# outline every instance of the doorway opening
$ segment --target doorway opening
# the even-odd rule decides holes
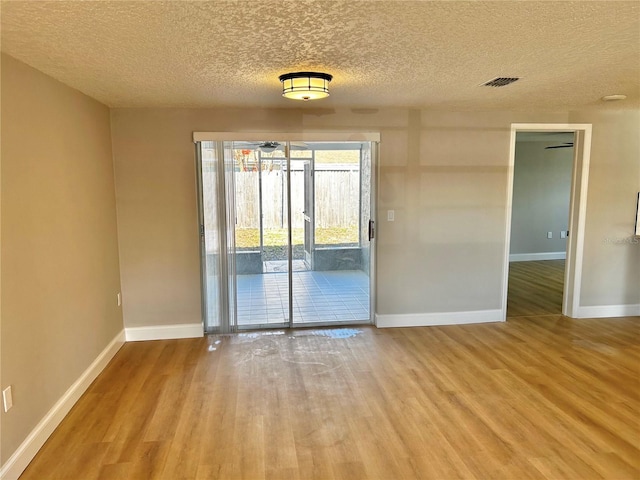
[[[591,136],[591,124],[512,124],[507,205],[506,247],[503,272],[503,318],[530,315],[561,314],[571,317],[576,315],[579,304],[583,252],[584,230]],[[517,151],[520,161],[516,159]]]
[[[196,141],[199,177],[204,327],[208,333],[225,333],[243,329],[372,323],[372,253],[369,223],[373,220],[372,193],[376,143],[371,141],[255,141],[251,140]]]
[[[507,306],[507,317],[550,315],[562,314],[562,305],[571,184],[575,132],[517,132],[516,137],[509,264],[509,280]]]

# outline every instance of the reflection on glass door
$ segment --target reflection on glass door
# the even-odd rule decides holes
[[[283,142],[200,142],[200,159],[204,298],[207,331],[224,332],[238,329],[272,328],[305,325],[327,325],[371,322],[370,255],[369,223],[372,219],[371,190],[373,171],[372,144],[368,142],[321,142],[288,144]]]

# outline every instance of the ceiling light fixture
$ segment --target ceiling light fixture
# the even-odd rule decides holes
[[[283,91],[282,95],[287,98],[306,101],[329,97],[328,83],[333,79],[332,75],[326,73],[312,72],[296,72],[280,75],[279,79],[282,83],[283,87]]]

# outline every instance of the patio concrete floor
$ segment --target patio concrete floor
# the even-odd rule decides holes
[[[369,277],[363,271],[293,271],[293,318],[296,325],[317,323],[348,322],[360,323],[369,321],[370,315]],[[258,327],[289,322],[288,283],[287,272],[246,275],[238,275],[237,282],[238,325],[241,327],[254,326]]]

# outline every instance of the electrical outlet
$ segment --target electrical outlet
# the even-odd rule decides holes
[[[8,410],[12,408],[13,404],[12,395],[12,390],[11,386],[9,386],[2,391],[3,403],[4,411],[8,413]]]
[[[395,217],[395,211],[393,210],[388,210],[387,213],[387,220],[391,222],[394,221]]]
[[[551,232],[547,232],[547,237],[548,239],[552,239],[553,237],[553,233]]]
[[[560,238],[564,239],[565,237],[566,239],[566,231],[561,231],[560,234]]]
[[[121,306],[122,302],[121,301],[121,293],[117,293],[117,306]]]

